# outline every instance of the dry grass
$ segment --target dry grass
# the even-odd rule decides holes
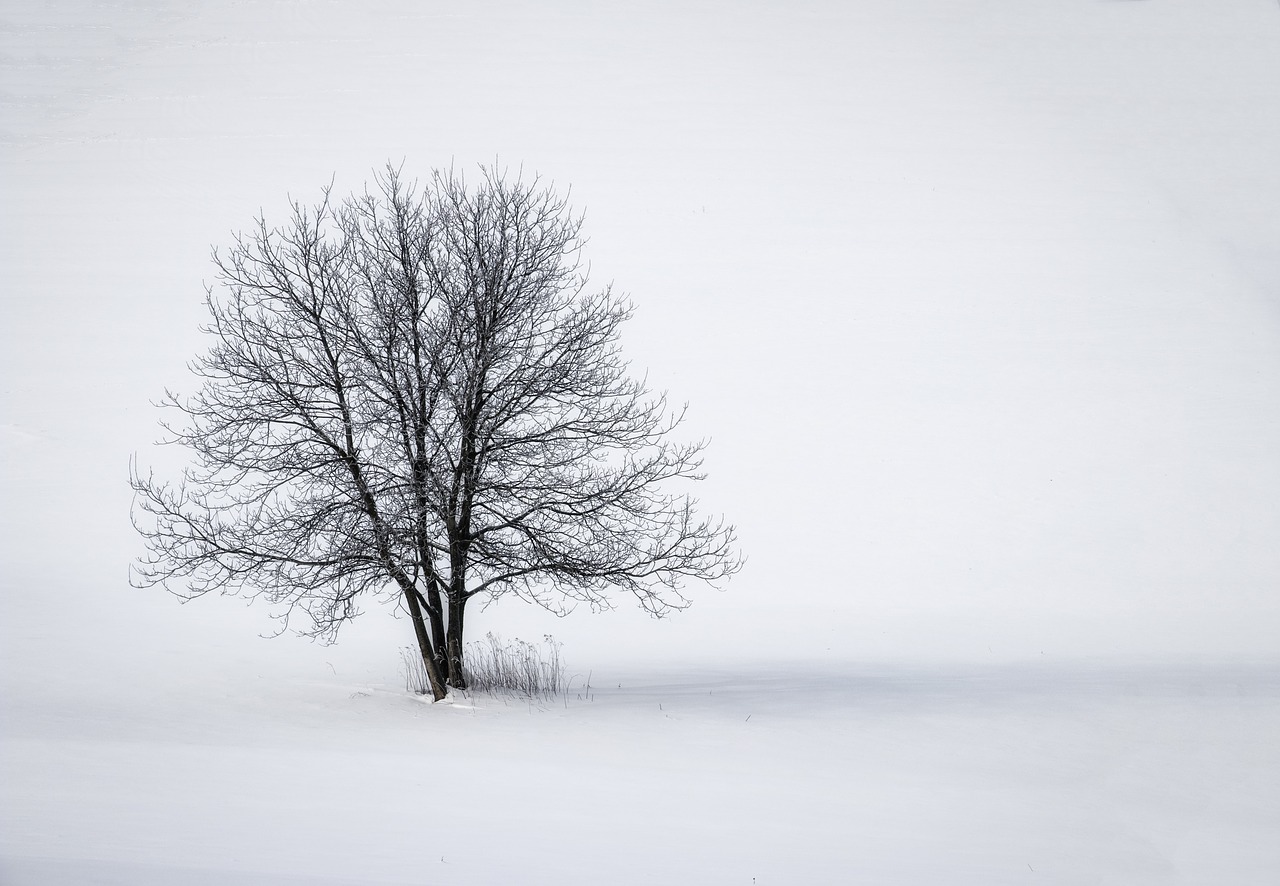
[[[402,663],[406,690],[419,695],[428,695],[431,691],[430,680],[419,650],[415,647],[403,647],[401,651]]]
[[[536,644],[517,639],[505,643],[499,635],[487,633],[484,639],[466,644],[464,667],[470,691],[517,695],[534,699],[549,699],[565,691],[567,684],[565,669],[560,653],[562,645],[549,635],[544,636],[542,644]],[[417,649],[406,647],[401,650],[406,690],[421,695],[430,694],[431,688],[425,666]]]
[[[544,636],[542,644],[538,645],[517,639],[505,644],[500,636],[488,632],[483,640],[468,644],[464,666],[470,688],[474,691],[508,693],[538,699],[548,699],[564,691],[566,686],[565,667],[560,657],[561,644],[548,635]]]

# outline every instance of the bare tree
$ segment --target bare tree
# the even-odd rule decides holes
[[[421,191],[388,168],[369,190],[334,205],[328,192],[316,207],[295,206],[287,226],[271,229],[263,218],[215,259],[221,283],[206,294],[213,347],[192,365],[203,386],[188,398],[168,393],[163,404],[181,418],[166,425],[170,441],[192,450],[195,462],[173,484],[132,468],[136,523],[149,548],[135,568],[135,582],[191,597],[214,591],[262,596],[307,619],[303,632],[330,640],[366,595],[397,601],[409,613],[434,696],[466,684],[463,655],[466,604],[474,597],[512,593],[557,611],[578,601],[608,606],[610,590],[628,591],[655,616],[686,605],[685,579],[720,580],[738,569],[732,526],[697,516],[689,496],[667,490],[671,481],[700,479],[702,444],[669,441],[682,416],[630,374],[619,350],[619,332],[632,307],[609,288],[590,290],[582,261],[581,220],[551,187],[485,169],[474,188],[453,172],[437,173]]]

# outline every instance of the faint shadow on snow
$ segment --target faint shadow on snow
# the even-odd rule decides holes
[[[728,669],[682,668],[593,672],[589,686],[585,676],[573,679],[569,691],[550,699],[529,699],[515,694],[457,693],[436,704],[427,696],[406,696],[435,709],[471,713],[510,710],[531,712],[651,710],[667,714],[679,711],[711,716],[752,714],[799,719],[820,719],[870,713],[945,711],[978,715],[1003,710],[1122,704],[1143,700],[1164,701],[1280,699],[1280,662],[1207,662],[1181,661],[1131,662],[1083,661],[989,665],[915,666],[900,664],[845,664],[821,666],[801,663]],[[393,697],[405,694],[383,689],[378,695]]]
[[[313,875],[297,876],[279,871],[256,871],[237,868],[225,868],[181,866],[141,861],[127,861],[116,859],[77,859],[11,856],[0,860],[0,883],[35,884],[42,886],[131,886],[166,883],[188,886],[225,886],[232,883],[242,886],[367,886],[368,880],[320,877]],[[378,883],[392,886],[392,881],[379,878]]]

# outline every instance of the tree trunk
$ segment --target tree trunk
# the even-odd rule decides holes
[[[458,598],[451,595],[449,602],[449,614],[447,639],[448,685],[460,689],[468,688],[463,668],[464,630],[464,613],[466,601],[465,597]]]
[[[434,701],[442,700],[447,695],[447,688],[441,676],[440,669],[437,663],[435,651],[424,621],[421,607],[414,593],[406,590],[404,596],[410,613],[423,662],[428,675]]]
[[[427,587],[426,597],[431,627],[430,635],[434,643],[433,648],[435,660],[443,666],[447,662],[446,639],[446,634],[443,611],[440,594],[436,582],[432,580]]]

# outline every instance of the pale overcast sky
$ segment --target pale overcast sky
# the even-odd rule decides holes
[[[702,502],[738,523],[749,564],[724,593],[696,593],[694,610],[643,636],[633,615],[569,618],[562,632],[607,650],[650,641],[743,656],[767,643],[777,655],[922,656],[1275,653],[1280,610],[1280,18],[1271,0],[1048,0],[929,0],[868,3],[342,3],[6,4],[0,106],[0,304],[3,308],[0,581],[31,618],[50,618],[68,597],[87,619],[197,617],[128,588],[125,565],[140,550],[128,520],[127,458],[167,465],[148,400],[190,386],[183,364],[197,352],[209,251],[261,210],[278,219],[287,195],[311,200],[330,179],[346,193],[389,159],[416,173],[496,160],[553,178],[586,212],[594,276],[631,294],[639,309],[626,343],[638,370],[690,407],[688,433],[713,439]]]

